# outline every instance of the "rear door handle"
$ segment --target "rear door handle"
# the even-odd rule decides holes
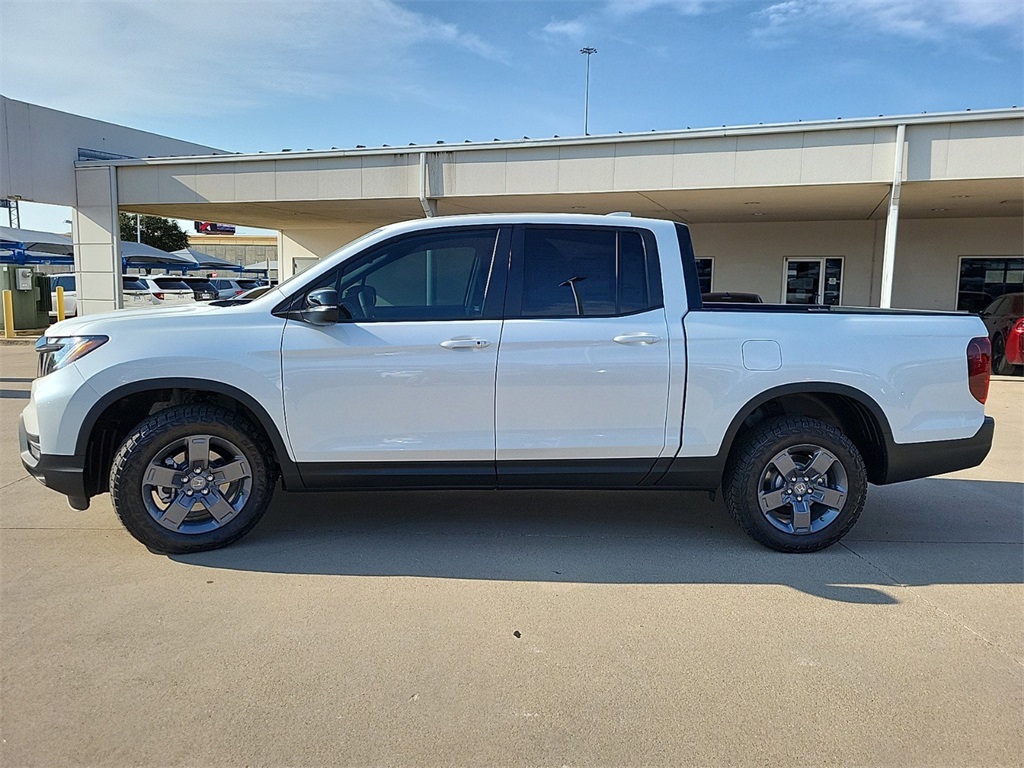
[[[440,346],[447,349],[463,349],[467,348],[474,349],[478,349],[485,348],[491,344],[488,340],[477,338],[454,338],[440,342]]]
[[[613,341],[620,344],[633,345],[650,345],[661,341],[661,337],[652,334],[644,333],[634,333],[632,334],[625,334],[614,337]]]

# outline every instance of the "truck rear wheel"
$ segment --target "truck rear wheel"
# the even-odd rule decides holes
[[[207,405],[180,405],[164,410],[144,420],[130,434],[114,457],[110,477],[110,491],[115,511],[129,533],[152,550],[164,554],[180,554],[210,550],[230,544],[250,532],[265,512],[271,499],[276,478],[270,451],[261,433],[247,419],[225,408]]]
[[[748,535],[770,548],[786,552],[809,552],[823,549],[840,540],[855,524],[865,504],[867,484],[864,462],[857,448],[839,429],[817,419],[797,415],[768,419],[755,427],[735,448],[727,465],[723,488],[726,504],[732,516]]]

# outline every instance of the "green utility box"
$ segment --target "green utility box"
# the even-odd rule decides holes
[[[41,329],[48,327],[52,323],[48,313],[51,307],[51,299],[48,275],[35,272],[32,268],[10,264],[0,265],[0,291],[11,291],[15,331]],[[4,314],[0,313],[0,325],[5,324]]]

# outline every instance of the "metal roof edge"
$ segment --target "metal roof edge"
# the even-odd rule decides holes
[[[424,153],[436,153],[572,146],[590,146],[606,144],[730,137],[892,127],[902,124],[911,125],[978,122],[1011,119],[1024,119],[1024,109],[1014,107],[997,109],[888,116],[748,125],[565,137],[432,144],[422,145],[367,147],[340,149],[221,154],[141,158],[105,161],[77,161],[75,167],[199,164],[266,161],[300,157],[305,159],[392,155],[418,155]]]

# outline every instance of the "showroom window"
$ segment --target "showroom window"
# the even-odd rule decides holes
[[[696,264],[697,272],[701,293],[709,293],[712,291],[713,277],[713,258],[695,258]]]
[[[957,300],[956,309],[977,313],[1004,294],[1024,291],[1024,257],[961,257],[960,264]]]

